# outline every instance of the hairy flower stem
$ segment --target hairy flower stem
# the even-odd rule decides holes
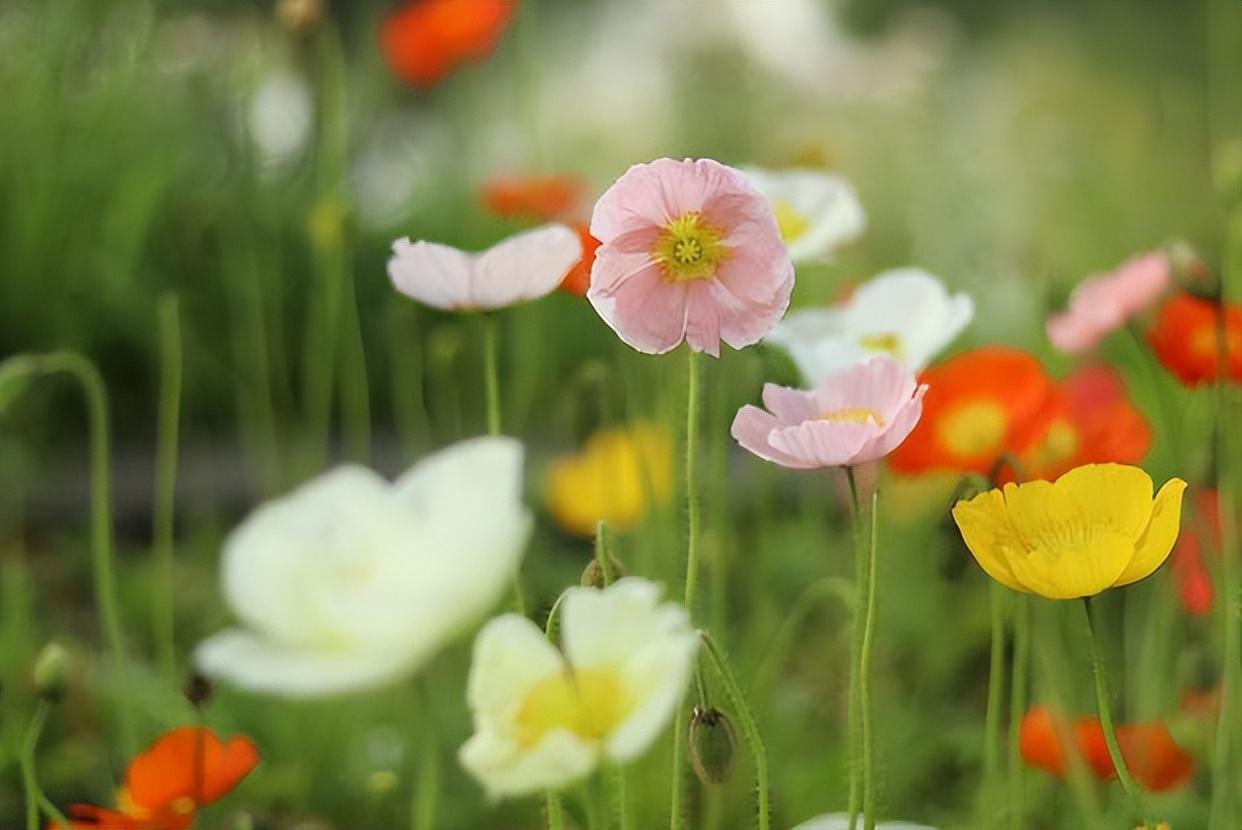
[[[156,467],[153,504],[153,554],[161,588],[155,592],[153,607],[153,627],[161,672],[166,683],[176,683],[176,671],[174,601],[175,591],[174,552],[174,527],[179,425],[182,381],[182,346],[177,297],[170,294],[161,300],[158,310],[158,325],[160,348],[160,380],[157,425]]]
[[[1122,753],[1117,739],[1112,717],[1109,687],[1105,666],[1098,647],[1093,608],[1090,598],[1084,598],[1083,605],[1086,617],[1087,637],[1093,669],[1097,708],[1109,755],[1117,774],[1118,780],[1131,802],[1136,815],[1142,820],[1145,814],[1141,789],[1129,771]]]
[[[1007,791],[1008,811],[1011,830],[1022,830],[1025,818],[1024,795],[1024,772],[1020,749],[1020,724],[1026,708],[1027,677],[1030,660],[1030,625],[1028,604],[1025,595],[1017,595],[1013,605],[1013,639],[1012,676],[1010,692],[1009,727],[1007,767],[1008,783]]]
[[[37,358],[37,367],[46,374],[63,373],[70,375],[80,386],[86,401],[90,431],[91,525],[90,533],[93,580],[101,627],[118,675],[123,681],[128,676],[127,661],[119,609],[113,550],[113,521],[110,490],[111,483],[109,407],[105,383],[97,368],[90,360],[75,352],[62,351],[47,354]],[[136,749],[136,736],[131,707],[123,704],[119,709],[122,751],[129,757]]]
[[[732,706],[739,726],[750,750],[756,776],[758,830],[770,830],[770,789],[767,757],[758,726],[752,711],[723,654],[715,642],[706,631],[700,631],[699,635],[705,650],[721,681],[724,691]]]
[[[992,580],[989,585],[990,599],[990,625],[989,680],[985,724],[984,761],[984,790],[981,805],[985,815],[980,816],[983,826],[992,826],[999,812],[998,808],[1000,784],[1000,724],[1004,685],[1005,663],[1005,626],[1004,613],[1006,588]]]
[[[867,567],[866,536],[858,487],[853,468],[847,466],[846,473],[850,495],[851,517],[855,555],[855,578],[853,608],[851,667],[847,709],[849,757],[848,767],[849,785],[847,810],[850,830],[856,830],[861,804],[863,763],[862,758],[860,670],[862,647],[864,636],[863,616],[865,612]]]
[[[864,830],[874,830],[876,825],[875,804],[876,784],[871,683],[871,673],[877,609],[877,574],[878,556],[877,549],[878,527],[878,493],[872,493],[865,621],[859,668],[860,726],[862,745],[862,761],[863,765],[862,792]]]
[[[687,561],[685,583],[684,606],[693,619],[695,606],[699,566],[698,543],[700,511],[697,474],[699,417],[699,355],[687,346],[687,398],[685,452],[685,482],[688,530],[687,537]],[[684,705],[679,705],[674,724],[671,790],[670,830],[680,830],[684,826],[683,805],[683,765],[688,724],[687,711]]]

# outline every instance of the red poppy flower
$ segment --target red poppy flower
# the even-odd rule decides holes
[[[1197,522],[1191,521],[1182,530],[1171,554],[1171,572],[1174,579],[1178,598],[1186,612],[1194,616],[1203,616],[1210,612],[1214,603],[1215,591],[1210,572],[1204,560],[1203,529],[1208,530],[1210,550],[1219,552],[1221,547],[1218,492],[1213,489],[1202,489],[1195,492],[1193,500]]]
[[[945,470],[991,474],[1003,454],[1033,445],[1035,437],[1047,432],[1048,402],[1053,386],[1039,362],[1027,353],[1003,347],[986,347],[969,351],[922,372],[919,381],[928,385],[920,421],[908,438],[888,458],[897,472],[910,473]]]
[[[581,259],[569,270],[559,286],[560,291],[580,297],[585,297],[590,284],[590,276],[596,252],[602,243],[590,234],[588,225],[581,224],[574,227],[579,235],[583,253]]]
[[[1027,447],[1017,448],[1016,452],[1027,478],[1053,480],[1077,466],[1096,463],[1138,464],[1145,456],[1152,444],[1152,430],[1147,420],[1128,399],[1123,381],[1117,373],[1105,366],[1089,366],[1078,370],[1053,389],[1039,422],[1043,423],[1043,430]]]
[[[89,805],[73,805],[68,811],[70,823],[67,829],[54,822],[49,825],[49,830],[184,830],[192,825],[198,808],[216,801],[233,789],[258,764],[259,752],[248,738],[236,735],[224,743],[206,728],[181,727],[168,732],[132,760],[128,767],[124,784],[117,797],[117,811]]]
[[[1158,359],[1183,385],[1192,386],[1216,380],[1219,376],[1222,363],[1218,338],[1222,309],[1218,304],[1183,293],[1172,298],[1161,308],[1155,328],[1149,333],[1149,342]],[[1242,307],[1227,304],[1223,309],[1224,341],[1224,365],[1226,378],[1242,383]]]
[[[1162,792],[1174,789],[1185,783],[1194,772],[1193,759],[1179,747],[1163,723],[1151,722],[1138,724],[1124,724],[1116,728],[1118,744],[1128,769],[1139,784],[1151,792]],[[1064,779],[1067,769],[1068,761],[1054,717],[1047,707],[1034,707],[1025,714],[1020,726],[1019,745],[1022,758],[1028,764]],[[1094,775],[1101,780],[1110,780],[1116,776],[1099,719],[1092,717],[1078,718],[1070,728],[1077,752]]]
[[[498,177],[486,182],[481,191],[481,197],[484,205],[489,212],[504,218],[521,218],[545,221],[555,220],[572,214],[581,202],[585,188],[581,181],[571,176],[548,175],[550,176]]]
[[[483,60],[494,50],[517,5],[517,0],[416,0],[391,12],[381,21],[380,44],[391,70],[402,80],[423,88],[433,87],[463,62]]]

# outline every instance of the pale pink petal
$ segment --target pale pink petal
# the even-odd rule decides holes
[[[720,297],[715,296],[714,281],[693,281],[686,284],[685,340],[694,351],[705,352],[714,357],[719,357],[722,317],[745,315],[745,309],[727,293]]]
[[[714,296],[721,309],[721,337],[733,348],[740,349],[760,341],[771,332],[787,310],[792,293],[794,275],[792,263],[782,250],[782,261],[768,265],[766,270],[742,271],[737,262],[727,262],[718,269],[717,278],[711,281]]]
[[[591,221],[591,234],[606,243],[625,233],[640,229],[646,225],[666,225],[668,221],[690,211],[701,211],[710,194],[724,188],[735,189],[741,174],[713,160],[707,159],[679,161],[663,157],[648,163],[633,165],[596,202]]]
[[[676,347],[685,338],[687,297],[686,284],[667,281],[659,265],[652,265],[621,281],[615,282],[610,292],[597,291],[593,288],[588,293],[588,298],[598,313],[623,341],[640,352],[651,354],[665,353]]]
[[[879,434],[882,428],[872,421],[861,423],[820,420],[809,420],[797,425],[776,429],[770,434],[769,443],[774,450],[796,458],[813,467],[827,467],[846,466],[854,463],[863,448]]]
[[[877,460],[886,456],[899,446],[909,435],[917,424],[922,414],[922,401],[928,387],[920,384],[891,417],[882,433],[874,437],[851,461],[851,466]]]
[[[825,413],[853,409],[872,409],[886,424],[897,410],[913,394],[916,383],[912,374],[899,361],[886,357],[875,357],[864,363],[852,366],[830,376],[820,383],[814,391],[816,402],[820,412]]]
[[[406,237],[393,242],[393,254],[388,263],[388,271],[394,287],[403,294],[432,307],[449,310],[471,307],[471,278],[473,263],[471,255],[450,246],[422,241],[411,243]]]
[[[762,391],[762,400],[767,410],[786,425],[818,417],[819,411],[813,392],[766,383]]]
[[[736,415],[731,428],[731,435],[743,447],[762,459],[793,469],[812,469],[820,465],[776,449],[772,446],[769,439],[774,430],[779,429],[782,425],[774,416],[754,406],[746,405]]]
[[[1155,251],[1134,257],[1119,266],[1113,275],[1116,300],[1123,314],[1128,318],[1140,314],[1156,303],[1171,287],[1173,280],[1172,266],[1168,256],[1162,251]]]
[[[488,309],[500,308],[519,302],[545,296],[557,288],[568,271],[582,256],[581,242],[575,232],[564,225],[548,225],[512,236],[480,254],[475,261],[473,300],[476,307]]]
[[[1046,321],[1046,330],[1050,340],[1057,349],[1067,354],[1079,354],[1095,348],[1104,338],[1121,324],[1119,318],[1111,307],[1105,306],[1092,309],[1086,309],[1082,307],[1072,307],[1068,310],[1054,315]]]

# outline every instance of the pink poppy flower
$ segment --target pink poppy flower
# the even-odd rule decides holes
[[[721,340],[736,349],[759,342],[772,328],[788,308],[795,272],[769,202],[736,170],[709,159],[676,161],[667,158],[631,167],[597,200],[589,232],[601,242],[592,271],[588,300],[622,340],[640,352],[656,354],[668,352],[685,340],[693,350],[718,356]]]
[[[578,234],[564,225],[548,225],[511,236],[483,252],[474,254],[445,245],[422,241],[411,243],[406,237],[395,241],[388,267],[390,278],[398,291],[429,306],[456,311],[492,310],[541,297],[555,290],[583,254]]]
[[[1048,336],[1056,348],[1065,353],[1076,354],[1094,349],[1103,338],[1152,306],[1170,289],[1173,276],[1170,260],[1164,251],[1156,251],[1131,258],[1112,272],[1088,278],[1072,292],[1067,310],[1049,317],[1046,326]]]
[[[730,432],[740,445],[761,458],[795,470],[859,465],[884,457],[905,440],[921,417],[923,397],[928,387],[917,383],[914,375],[900,363],[888,357],[877,357],[829,376],[813,390],[800,390],[767,383],[763,390],[764,409],[747,405],[736,416]]]

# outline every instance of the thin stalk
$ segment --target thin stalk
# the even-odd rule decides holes
[[[1112,717],[1110,695],[1106,671],[1099,649],[1090,598],[1084,598],[1083,605],[1086,617],[1087,637],[1093,667],[1094,681],[1098,712],[1109,755],[1117,774],[1118,780],[1129,798],[1138,817],[1142,819],[1145,813],[1142,792],[1129,771],[1117,740]]]
[[[836,598],[847,611],[852,612],[856,604],[855,586],[842,577],[828,576],[811,583],[795,601],[767,647],[763,651],[763,657],[755,671],[750,687],[752,692],[767,689],[782,660],[789,654],[798,632],[799,625],[810,610],[825,599]]]
[[[629,796],[628,776],[624,767],[618,766],[615,772],[614,781],[619,830],[634,830],[634,821]]]
[[[685,581],[684,606],[693,619],[696,601],[699,561],[698,545],[700,510],[697,469],[698,465],[699,399],[699,357],[694,350],[687,346],[687,392],[685,458],[685,483],[687,514],[687,559]],[[688,722],[686,708],[679,702],[674,725],[671,783],[671,805],[670,830],[680,830],[684,826],[683,805],[683,765]]]
[[[176,673],[174,600],[175,590],[174,551],[174,524],[182,377],[182,348],[177,296],[168,294],[161,300],[158,311],[158,324],[160,348],[160,387],[157,423],[155,488],[153,502],[153,553],[161,586],[155,593],[153,608],[153,624],[159,664],[166,683],[175,683]]]
[[[545,796],[545,805],[547,824],[548,830],[564,830],[564,823],[563,806],[559,794],[551,790],[547,790]]]
[[[610,540],[607,520],[599,519],[596,525],[594,552],[595,560],[605,587],[610,586],[615,580],[615,576],[612,572],[612,558],[610,554]]]
[[[109,409],[106,385],[95,364],[76,352],[63,351],[46,354],[37,360],[45,373],[67,373],[80,385],[86,401],[90,429],[91,526],[90,533],[93,580],[100,621],[108,648],[121,678],[127,677],[127,657],[123,637],[116,580],[113,547],[113,521],[110,490],[110,443]],[[135,730],[130,706],[120,706],[119,713],[122,747],[128,758],[135,748]]]
[[[39,815],[41,810],[61,826],[68,827],[69,823],[63,815],[46,797],[38,783],[35,757],[38,743],[50,709],[50,702],[45,698],[40,698],[21,747],[20,763],[25,799],[26,830],[39,830]]]
[[[1000,722],[1004,687],[1005,659],[1004,639],[1005,635],[1004,607],[1006,589],[994,581],[989,581],[990,599],[990,626],[989,679],[985,726],[984,761],[984,791],[982,802],[986,815],[982,816],[984,826],[989,826],[996,820],[998,795],[1000,784]]]
[[[1025,818],[1024,795],[1024,773],[1020,750],[1020,724],[1026,708],[1027,680],[1030,658],[1030,625],[1027,598],[1022,595],[1017,595],[1013,607],[1013,659],[1010,693],[1009,726],[1007,767],[1008,779],[1007,795],[1011,830],[1022,830]]]
[[[438,743],[434,725],[434,720],[430,715],[428,706],[424,705],[423,709],[428,715],[424,720],[419,751],[419,767],[416,779],[414,800],[411,812],[413,830],[434,830],[437,823],[438,807],[438,795],[440,787],[440,761]],[[428,701],[429,695],[424,689],[423,700]]]
[[[721,681],[725,693],[733,707],[740,728],[750,750],[756,776],[758,830],[770,830],[770,789],[767,757],[758,726],[752,711],[724,656],[715,642],[707,632],[700,630],[699,635],[707,654]]]
[[[860,670],[864,633],[863,617],[867,600],[867,565],[866,534],[857,480],[852,467],[846,467],[846,474],[850,496],[851,519],[855,557],[855,581],[854,590],[850,682],[847,708],[849,756],[849,781],[847,811],[850,830],[856,830],[861,806],[863,761],[862,756]]]
[[[865,625],[859,668],[860,713],[863,759],[863,808],[864,830],[874,830],[876,824],[875,805],[876,778],[871,685],[871,670],[877,608],[877,593],[876,589],[878,560],[877,544],[878,532],[878,493],[872,493],[871,518]]]
[[[496,323],[492,316],[485,314],[481,317],[483,348],[484,370],[484,380],[488,434],[494,436],[501,435],[501,411],[498,364],[498,351]]]

